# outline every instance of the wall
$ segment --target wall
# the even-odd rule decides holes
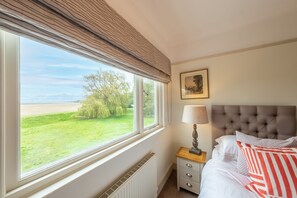
[[[157,159],[157,174],[158,184],[160,184],[165,176],[166,172],[171,169],[172,163],[172,157],[170,154],[172,150],[170,127],[167,127],[166,129],[147,139],[143,142],[130,149],[123,153],[119,156],[110,160],[94,170],[77,179],[51,194],[51,197],[61,198],[68,197],[75,198],[90,197],[94,197],[100,193],[103,189],[107,187],[116,179],[128,169],[131,167],[145,155],[149,152],[155,152]]]
[[[172,113],[172,127],[174,152],[176,152],[180,146],[191,146],[192,138],[191,139],[192,127],[190,124],[185,124],[181,122],[181,118],[184,105],[191,104],[203,104],[207,106],[209,117],[212,104],[255,105],[297,105],[297,42],[282,44],[258,49],[195,60],[178,64],[172,66]],[[180,72],[196,70],[201,68],[209,68],[210,99],[180,100]],[[211,126],[208,124],[198,126],[199,142],[200,147],[208,152],[208,160],[211,156]]]

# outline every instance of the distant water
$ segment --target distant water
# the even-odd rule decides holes
[[[71,102],[72,103],[67,103],[63,102],[65,103],[61,103],[35,104],[21,104],[21,116],[26,116],[43,115],[60,113],[65,112],[75,112],[81,107],[81,103]]]
[[[49,101],[35,102],[29,101],[31,102],[25,102],[21,101],[21,105],[40,105],[38,104],[42,105],[49,104],[54,104],[52,105],[57,104],[62,104],[77,103],[81,103],[81,100],[76,100],[78,101]]]
[[[25,98],[21,98],[21,104],[51,104],[68,103],[77,103],[83,100],[85,98],[81,97],[76,96],[72,97],[58,97],[54,98],[50,97],[45,97]]]

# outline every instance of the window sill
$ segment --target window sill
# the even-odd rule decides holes
[[[10,198],[21,197],[25,195],[32,194],[32,192],[41,189],[36,193],[29,197],[36,198],[47,196],[61,188],[71,182],[79,178],[85,174],[95,169],[105,163],[118,156],[137,145],[163,131],[164,127],[159,126],[142,134],[136,135],[122,142],[112,146],[97,153],[91,156],[86,159],[80,160],[85,161],[86,165],[81,168],[77,168],[75,165],[80,162],[75,163],[63,168],[56,171],[43,177],[33,181],[18,188],[6,194],[4,198]],[[69,171],[75,169],[69,174],[65,171]],[[59,182],[52,183],[53,180],[57,181]],[[63,176],[66,172],[67,176]]]

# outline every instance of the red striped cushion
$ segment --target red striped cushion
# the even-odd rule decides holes
[[[246,186],[247,189],[258,194],[261,197],[269,197],[290,198],[297,197],[297,148],[272,148],[258,147],[253,145],[242,143],[238,141],[237,143],[247,160],[249,173],[252,180],[252,182]]]

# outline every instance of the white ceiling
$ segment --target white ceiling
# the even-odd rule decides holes
[[[112,7],[144,36],[170,59],[172,63],[185,61],[201,57],[223,53],[286,40],[288,39],[297,38],[297,0],[105,0]]]

